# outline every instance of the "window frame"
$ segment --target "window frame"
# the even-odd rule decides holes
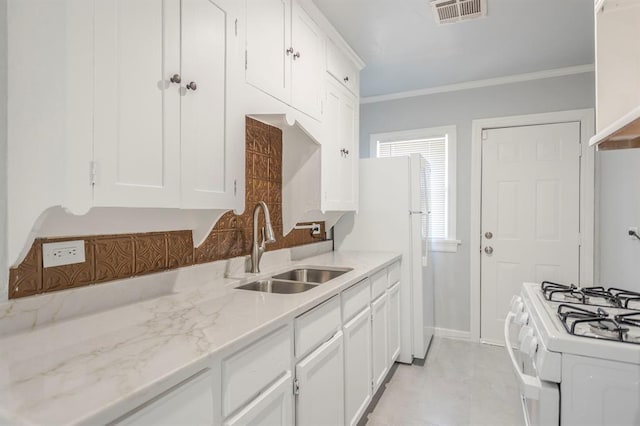
[[[370,151],[369,156],[372,158],[378,158],[378,146],[379,142],[389,142],[416,139],[427,139],[447,136],[446,158],[447,168],[447,197],[446,238],[428,238],[431,251],[448,252],[457,252],[457,247],[462,243],[456,237],[456,222],[457,218],[456,211],[457,177],[456,169],[457,151],[457,130],[455,125],[433,127],[371,134],[370,135]]]

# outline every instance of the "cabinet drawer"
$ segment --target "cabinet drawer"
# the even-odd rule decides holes
[[[390,287],[392,286],[400,280],[401,276],[401,261],[397,261],[388,267],[388,286]]]
[[[359,86],[359,72],[357,68],[335,44],[330,40],[327,41],[327,72],[336,78],[339,82],[353,93],[357,95]]]
[[[341,328],[340,301],[338,295],[298,317],[295,320],[295,354],[296,358],[301,358],[322,343],[330,339]]]
[[[227,416],[248,402],[283,375],[291,371],[291,331],[289,326],[285,326],[234,354],[222,362],[223,416]]]
[[[342,302],[343,322],[345,323],[352,319],[357,314],[367,307],[370,302],[370,280],[367,278],[342,292]]]
[[[385,292],[388,286],[387,270],[386,268],[371,276],[371,301],[377,298]]]
[[[212,424],[214,420],[214,378],[212,372],[207,369],[166,392],[151,402],[144,405],[132,413],[114,422],[118,426],[131,425],[189,425]]]

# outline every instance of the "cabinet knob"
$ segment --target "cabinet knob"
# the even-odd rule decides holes
[[[293,56],[294,61],[295,60],[300,58],[301,56],[300,52],[296,52]]]
[[[349,150],[348,150],[344,148],[340,150],[342,156],[345,157],[349,155]]]
[[[196,83],[192,81],[193,82],[188,83],[186,86],[187,89],[190,90],[196,91],[197,89],[197,85]]]
[[[343,80],[346,84],[349,80],[349,77],[347,76],[346,75],[343,79]]]
[[[294,49],[292,47],[288,47],[290,48],[286,49],[286,52],[287,56],[288,56],[294,52]]]
[[[180,74],[175,74],[169,78],[171,83],[175,83],[177,84],[181,83],[181,78]]]

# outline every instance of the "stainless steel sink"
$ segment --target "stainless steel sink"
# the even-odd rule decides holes
[[[309,268],[298,268],[273,276],[273,279],[296,281],[321,284],[338,277],[349,271],[353,270],[353,268],[337,268],[331,269]]]
[[[301,293],[316,287],[316,285],[303,282],[287,281],[276,279],[266,279],[253,282],[237,287],[237,289],[241,289],[264,292],[270,293],[289,294]]]

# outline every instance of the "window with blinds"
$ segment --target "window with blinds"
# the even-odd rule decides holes
[[[448,239],[448,142],[448,134],[437,137],[419,138],[407,140],[379,141],[377,145],[377,157],[385,157],[406,156],[412,154],[420,154],[429,162],[430,170],[430,213],[428,222],[429,230],[429,237],[433,239]]]

